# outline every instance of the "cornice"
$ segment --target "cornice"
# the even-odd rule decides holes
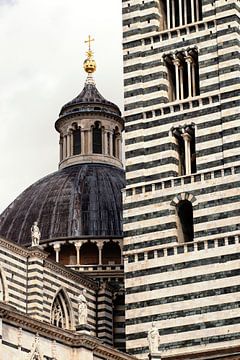
[[[102,341],[95,337],[85,334],[79,334],[75,331],[65,330],[52,325],[32,318],[23,313],[21,313],[15,310],[14,307],[8,305],[0,302],[0,315],[5,323],[12,325],[21,327],[23,330],[27,330],[34,333],[38,333],[39,335],[59,342],[71,347],[84,347],[89,349],[93,351],[95,355],[101,355],[104,359],[109,360],[135,360],[136,358],[127,354],[121,352],[109,346],[102,343]]]
[[[7,249],[12,251],[17,254],[27,258],[28,255],[29,257],[29,250],[9,240],[5,239],[1,237],[0,240],[0,246],[1,246]]]
[[[79,274],[75,272],[75,271],[65,267],[65,266],[50,260],[51,259],[47,259],[45,262],[45,268],[46,268],[72,280],[78,283],[91,288],[91,289],[96,290],[99,288],[98,284],[93,280],[89,279],[83,275],[79,273]]]

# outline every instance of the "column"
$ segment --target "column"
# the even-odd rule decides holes
[[[67,135],[63,136],[63,159],[67,158],[66,157],[66,136]]]
[[[108,155],[113,156],[113,133],[111,130],[110,135],[110,154]]]
[[[180,74],[180,99],[184,99],[184,94],[183,79],[183,66],[180,66],[179,70]]]
[[[194,6],[194,0],[191,0],[191,19],[192,21],[190,22],[195,22]]]
[[[179,0],[179,25],[182,26],[183,24],[182,8],[182,0]]]
[[[70,134],[70,156],[74,155],[73,154],[73,132],[71,129]]]
[[[170,0],[165,1],[167,2],[167,11],[166,9],[167,15],[167,29],[170,29],[171,28],[170,17]]]
[[[196,63],[192,62],[191,71],[192,69],[192,75],[191,73],[192,79],[192,95],[195,96],[196,96],[196,90],[195,75],[195,64]]]
[[[175,21],[175,0],[172,0],[171,3],[172,7],[171,11],[172,9],[171,13],[172,23],[172,27],[175,27],[176,26]]]
[[[187,0],[183,0],[184,2],[184,23],[186,26],[187,22]]]
[[[63,140],[62,136],[60,136],[59,147],[60,152],[59,157],[60,155],[60,161],[64,160],[63,159]]]
[[[77,265],[80,265],[80,249],[82,245],[82,241],[76,241],[74,244],[76,249],[77,259]]]
[[[58,243],[56,245],[55,243],[53,247],[56,255],[56,262],[59,262],[59,256],[61,245],[62,244]]]
[[[196,0],[196,21],[199,21],[199,0]]]
[[[103,243],[102,242],[98,242],[97,244],[99,252],[99,265],[102,265],[102,253]]]
[[[85,130],[81,129],[81,154],[85,154]]]
[[[192,59],[188,54],[185,58],[186,62],[187,62],[188,74],[188,97],[192,97],[192,70],[191,72]]]
[[[179,59],[175,57],[173,61],[173,63],[175,67],[175,71],[176,85],[175,83],[176,87],[176,100],[179,100],[180,99],[179,88],[180,90],[179,81],[179,73],[180,61]]]
[[[92,130],[91,128],[87,130],[87,152],[88,154],[92,154],[93,153],[92,142]]]
[[[185,163],[186,175],[191,174],[191,153],[190,148],[191,136],[187,133],[186,132],[181,135],[182,136],[184,140],[185,154]]]
[[[122,149],[121,134],[118,139],[118,156],[119,160],[122,160]]]
[[[71,145],[70,140],[71,142],[70,136],[71,136],[69,132],[67,135],[67,157],[70,157]]]
[[[108,134],[106,130],[104,130],[104,145],[103,150],[105,155],[108,155],[108,141],[107,134]]]

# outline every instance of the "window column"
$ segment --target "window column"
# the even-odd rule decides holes
[[[175,85],[176,91],[176,100],[179,100],[180,98],[180,91],[179,76],[180,60],[175,56],[174,55],[173,63],[175,67],[175,77],[176,81]]]
[[[82,152],[84,155],[86,151],[85,150],[85,130],[82,129],[81,134],[81,144]]]
[[[70,157],[71,155],[71,132],[69,131],[67,135],[67,157]]]
[[[167,5],[166,7],[167,17],[167,28],[169,29],[171,28],[170,15],[170,0],[168,0],[166,1]]]
[[[192,97],[192,64],[193,60],[192,62],[192,57],[186,52],[185,60],[187,63],[188,80],[188,97]]]
[[[63,159],[63,138],[64,137],[60,136],[59,145],[60,155],[59,153],[60,159],[61,162]]]
[[[183,140],[184,138],[185,155],[185,163],[186,175],[191,174],[191,151],[190,147],[191,137],[187,132],[185,132],[182,134]]]
[[[67,137],[68,136],[64,135],[63,140],[63,158],[64,160],[67,156]]]
[[[183,24],[182,9],[182,0],[178,0],[178,2],[179,6],[178,4],[179,10],[179,25],[182,26]]]

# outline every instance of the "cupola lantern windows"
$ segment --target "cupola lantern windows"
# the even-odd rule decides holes
[[[81,153],[81,129],[75,125],[73,132],[73,155],[77,155]]]
[[[92,130],[92,143],[93,153],[103,154],[102,153],[102,131],[101,127],[100,122],[95,122],[94,126]]]

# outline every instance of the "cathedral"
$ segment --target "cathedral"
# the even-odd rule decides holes
[[[240,81],[239,52],[239,1],[232,0],[122,0],[123,26],[124,94],[124,117],[116,105],[102,96],[97,89],[94,78],[96,67],[89,36],[87,56],[83,66],[87,74],[85,83],[80,94],[61,108],[55,127],[59,135],[59,169],[30,186],[9,205],[0,216],[0,330],[1,358],[12,360],[129,360],[240,359],[240,190],[240,168],[239,85]],[[125,154],[121,153],[123,136],[125,140]]]

